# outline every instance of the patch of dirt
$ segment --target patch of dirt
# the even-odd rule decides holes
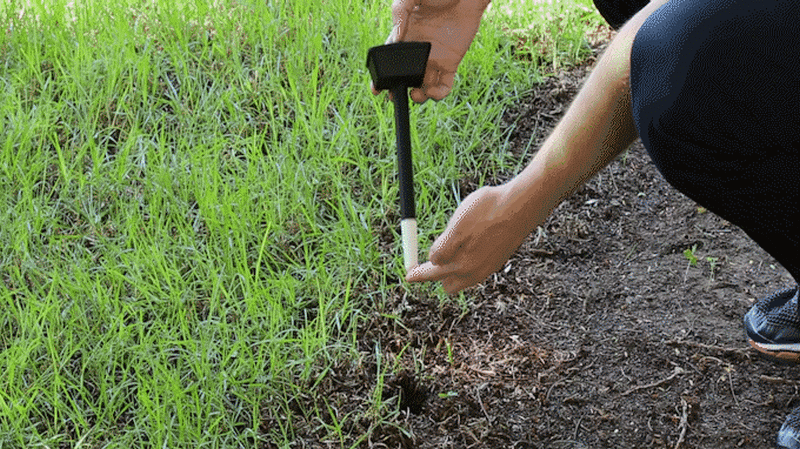
[[[794,368],[775,365],[758,357],[746,345],[741,319],[754,300],[793,282],[789,275],[739,229],[700,207],[667,184],[639,142],[556,209],[540,230],[528,239],[502,270],[466,294],[466,299],[442,303],[424,297],[425,286],[415,295],[398,293],[364,323],[359,333],[361,357],[359,365],[333,368],[319,386],[340,418],[375,401],[376,384],[384,383],[382,401],[398,409],[391,422],[369,420],[367,411],[343,430],[367,437],[357,446],[399,448],[774,448],[775,436],[786,415],[800,403],[800,378]],[[577,91],[588,71],[580,66],[546,82],[505,116],[506,125],[517,123],[511,141],[521,152],[533,135],[536,145],[545,137]],[[394,374],[381,379],[378,364],[392,363]],[[684,252],[693,247],[697,265],[692,267]]]

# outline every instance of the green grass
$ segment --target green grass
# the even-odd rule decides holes
[[[4,0],[0,6],[0,107],[3,117],[0,144],[0,371],[0,447],[288,447],[295,438],[295,397],[307,393],[334,363],[358,362],[355,333],[360,321],[396,291],[403,264],[394,240],[398,215],[392,111],[385,98],[369,95],[365,58],[368,47],[382,43],[390,25],[389,2],[307,1],[88,1]],[[423,241],[430,241],[443,227],[456,202],[454,187],[464,175],[482,179],[521,166],[507,148],[505,131],[496,126],[503,110],[538,81],[551,65],[581,58],[584,28],[599,18],[584,11],[589,2],[557,4],[555,21],[543,21],[542,6],[515,2],[520,15],[508,17],[500,8],[509,2],[496,1],[460,71],[456,89],[445,101],[413,108],[416,181]],[[342,448],[364,441],[365,435],[348,432],[357,416],[340,416],[330,407],[302,413],[327,417],[327,431]],[[369,419],[379,423],[387,410],[377,384]],[[528,58],[537,41],[545,58]],[[392,365],[381,366],[379,379]]]

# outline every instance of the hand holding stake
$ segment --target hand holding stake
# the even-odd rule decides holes
[[[413,182],[413,175],[410,133],[408,97],[407,89],[413,87],[421,87],[431,46],[429,42],[400,42],[371,48],[368,53],[367,64],[376,90],[390,90],[394,105],[396,128],[397,154],[400,188],[401,229],[404,255],[404,263],[406,272],[418,264],[417,234]]]

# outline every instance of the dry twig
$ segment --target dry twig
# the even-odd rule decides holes
[[[680,434],[677,442],[674,449],[678,449],[684,440],[686,432],[688,428],[688,402],[683,398],[681,399],[682,409],[682,413],[679,426]]]
[[[657,387],[666,383],[672,380],[679,375],[685,373],[685,370],[681,368],[676,366],[672,374],[666,378],[659,381],[644,385],[636,386],[620,394],[623,396],[626,396],[637,391],[650,388]]]
[[[770,383],[777,384],[783,384],[796,386],[800,384],[800,381],[787,379],[778,377],[774,377],[765,375],[760,375],[759,379]]]
[[[740,407],[739,402],[736,396],[732,379],[733,375],[732,377],[733,370],[728,371],[728,377],[731,391],[732,395],[733,398],[737,408],[739,408]]]

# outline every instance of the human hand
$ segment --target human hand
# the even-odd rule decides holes
[[[494,272],[500,269],[503,265],[529,234],[528,228],[515,218],[513,209],[506,199],[504,187],[484,187],[470,194],[457,209],[444,232],[436,240],[429,251],[429,261],[413,268],[406,274],[406,280],[410,282],[441,281],[446,293],[452,294],[481,282]]]
[[[409,94],[416,103],[423,103],[430,98],[438,101],[448,95],[452,88],[457,68],[477,33],[482,15],[491,0],[395,0],[392,9],[394,28],[386,40],[386,44],[405,41],[431,42],[432,46],[423,83],[421,88],[413,88]]]

